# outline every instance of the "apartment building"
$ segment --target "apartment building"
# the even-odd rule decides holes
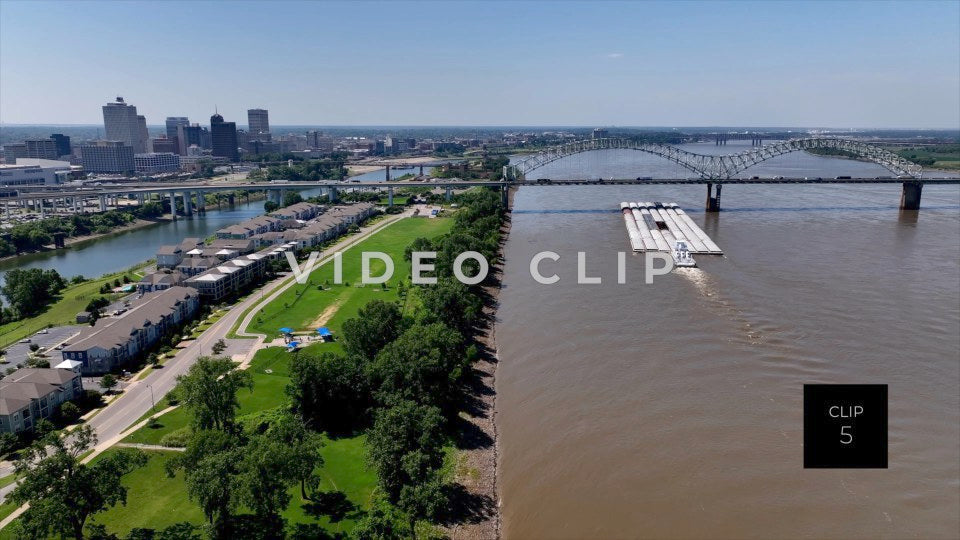
[[[79,363],[70,361],[65,361],[53,368],[24,368],[16,371],[0,381],[0,432],[16,433],[33,429],[39,420],[53,416],[63,403],[80,397],[83,391]]]
[[[199,308],[199,295],[196,290],[186,287],[174,286],[164,290],[147,294],[135,301],[128,312],[121,317],[99,319],[95,326],[84,328],[79,337],[62,351],[63,359],[80,362],[80,370],[84,375],[104,373],[122,365],[142,354],[164,336],[173,332],[194,316]]]

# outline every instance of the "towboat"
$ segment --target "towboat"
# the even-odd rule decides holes
[[[675,267],[696,267],[696,262],[690,254],[688,247],[685,241],[677,241],[672,252]]]

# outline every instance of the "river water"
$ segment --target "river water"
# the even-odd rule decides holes
[[[721,214],[704,214],[705,186],[615,186],[521,187],[516,195],[497,325],[499,476],[504,538],[768,538],[772,537],[957,538],[960,524],[960,187],[925,187],[920,212],[899,213],[900,186],[752,185],[724,188]],[[889,469],[803,469],[802,385],[809,383],[880,383],[889,385]],[[696,256],[700,268],[657,277],[651,285],[643,284],[642,258],[631,253],[618,203],[636,200],[678,202],[725,251],[724,257]],[[567,158],[540,169],[534,177],[580,177],[691,176],[671,163],[634,151],[605,151]],[[762,164],[749,173],[792,176],[891,175],[873,164],[793,153]],[[545,275],[555,271],[562,279],[552,286],[535,283],[527,270],[533,253],[554,250],[562,259],[541,265]],[[576,285],[578,250],[587,253],[587,274],[603,277],[601,285]],[[627,251],[627,284],[616,284],[616,252]],[[744,149],[731,145],[689,145],[701,153]]]

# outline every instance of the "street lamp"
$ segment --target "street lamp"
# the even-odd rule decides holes
[[[154,410],[155,408],[154,392],[153,391],[152,385],[147,385],[150,390],[151,398],[151,410]]]

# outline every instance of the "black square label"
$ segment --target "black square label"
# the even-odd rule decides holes
[[[804,386],[804,468],[888,468],[888,426],[887,385],[809,384]]]

